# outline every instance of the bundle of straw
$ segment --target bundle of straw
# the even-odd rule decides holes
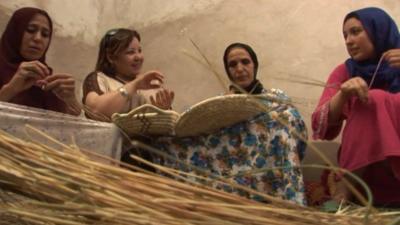
[[[57,143],[61,146],[57,149],[32,141],[23,141],[0,131],[0,187],[2,187],[0,209],[0,224],[67,224],[71,225],[92,224],[222,224],[268,224],[281,225],[292,224],[296,225],[311,224],[388,224],[393,220],[395,215],[379,214],[371,214],[366,221],[364,213],[342,214],[331,214],[319,212],[314,209],[298,206],[291,203],[277,200],[277,203],[265,204],[213,189],[200,184],[189,184],[135,168],[136,171],[126,170],[114,164],[118,162],[108,159],[112,164],[103,164],[86,156],[105,158],[93,153],[80,151],[77,147]],[[152,165],[165,173],[184,179],[178,172],[158,165]]]

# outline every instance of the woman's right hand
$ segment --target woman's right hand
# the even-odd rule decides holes
[[[146,90],[147,89],[152,89],[159,88],[163,82],[164,76],[158,71],[154,71],[149,71],[143,74],[139,74],[134,80],[127,84],[130,85],[134,85],[136,88],[136,90],[142,89]]]
[[[368,86],[366,82],[360,77],[354,77],[341,84],[340,88],[340,92],[341,92],[343,97],[347,99],[352,96],[357,96],[362,102],[366,103],[368,100]]]
[[[396,49],[393,49],[389,50],[383,54],[384,59],[388,62],[390,66],[396,68],[400,68],[400,48]]]
[[[336,126],[342,122],[343,118],[343,108],[348,101],[350,97],[355,96],[359,98],[363,103],[368,103],[368,87],[366,82],[360,77],[354,77],[341,84],[339,91],[333,96],[329,102],[329,109],[328,124]]]
[[[44,80],[49,74],[50,76],[50,71],[47,66],[42,63],[38,61],[32,61],[28,62],[22,62],[19,66],[17,71],[14,75],[13,77],[8,84],[10,88],[14,89],[17,93],[21,92],[28,89],[34,85],[40,85],[40,81]]]

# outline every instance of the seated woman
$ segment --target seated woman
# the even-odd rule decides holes
[[[338,162],[341,167],[359,174],[371,188],[376,205],[400,204],[400,121],[399,117],[400,109],[400,81],[400,36],[396,25],[392,18],[383,10],[376,8],[365,8],[350,13],[345,17],[343,25],[343,33],[347,50],[350,56],[344,63],[337,66],[331,74],[315,111],[312,116],[313,138],[318,139],[326,139],[331,140],[339,135],[344,119],[346,123],[342,135],[342,142],[339,151]],[[338,190],[334,196],[336,200],[344,199],[349,200],[350,194],[342,183],[339,183]]]
[[[83,103],[88,107],[85,111],[86,116],[92,119],[98,120],[109,121],[113,113],[125,113],[145,103],[150,103],[162,109],[170,109],[174,98],[174,92],[161,87],[164,77],[160,72],[155,70],[141,73],[142,66],[144,58],[140,43],[141,39],[139,33],[135,30],[121,28],[111,30],[105,34],[100,43],[99,52],[95,71],[89,74],[84,81],[83,86]],[[140,155],[145,158],[151,160],[151,156],[147,153],[139,149],[132,149],[129,142],[125,140],[121,160],[125,162],[136,164],[129,156],[128,151]],[[143,91],[150,89],[157,89],[156,96],[150,96],[150,100],[146,98]],[[139,139],[144,142],[150,142],[144,137]]]
[[[53,32],[51,19],[45,11],[35,8],[22,8],[14,12],[1,38],[0,51],[0,101],[4,101],[34,107],[56,111],[75,115],[79,115],[81,111],[75,96],[75,82],[72,76],[68,74],[58,73],[53,73],[52,69],[45,63],[45,56],[49,46]]]
[[[174,96],[174,92],[163,88],[159,89],[155,97],[151,96],[149,100],[144,97],[143,90],[154,89],[160,88],[163,81],[164,77],[160,72],[155,70],[141,73],[141,70],[144,58],[140,43],[141,38],[138,32],[134,30],[120,28],[111,30],[105,34],[100,43],[99,52],[95,71],[89,74],[86,78],[83,85],[83,103],[89,108],[92,113],[86,114],[89,118],[101,120],[103,118],[108,119],[115,113],[120,113],[127,112],[145,103],[150,103],[162,109],[170,109]]]
[[[305,204],[303,176],[300,168],[296,167],[300,165],[300,161],[303,157],[306,144],[289,131],[293,131],[307,139],[306,127],[298,111],[291,104],[282,104],[289,99],[282,91],[275,89],[264,89],[261,83],[256,78],[258,62],[255,52],[247,45],[239,43],[231,44],[226,50],[223,59],[226,71],[230,79],[235,84],[230,90],[236,94],[242,88],[250,94],[260,94],[267,97],[263,98],[262,103],[271,110],[267,112],[262,112],[254,117],[242,122],[221,129],[211,134],[184,138],[159,138],[157,147],[173,157],[190,165],[195,166],[215,175],[225,177],[231,181],[249,188],[303,205]],[[263,201],[264,199],[259,196],[215,182],[213,187],[245,196],[252,199]],[[160,159],[160,162],[166,166],[196,174],[198,172],[171,159]],[[266,168],[265,172],[238,176],[242,172]],[[274,116],[279,116],[286,121],[289,127],[277,121]],[[282,166],[286,168],[273,168]]]

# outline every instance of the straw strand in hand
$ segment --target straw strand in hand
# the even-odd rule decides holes
[[[371,88],[373,84],[378,71],[380,67],[384,57],[382,56],[384,55],[382,55],[376,68],[373,75],[370,83],[368,89],[372,89]]]

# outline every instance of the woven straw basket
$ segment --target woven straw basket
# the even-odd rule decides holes
[[[120,114],[116,113],[112,115],[112,121],[126,133],[131,137],[141,135],[174,135],[174,129],[177,121],[179,117],[179,114],[171,110],[163,110],[149,104],[145,104],[125,114]]]
[[[180,117],[178,113],[171,110],[163,110],[149,104],[143,105],[126,114],[114,114],[112,117],[113,122],[131,136],[144,135],[175,135],[180,137],[193,136],[204,134],[209,134],[223,128],[246,120],[262,112],[265,112],[265,105],[258,101],[254,96],[250,97],[244,94],[236,94],[234,95],[229,95],[213,97],[196,104],[184,112]]]

